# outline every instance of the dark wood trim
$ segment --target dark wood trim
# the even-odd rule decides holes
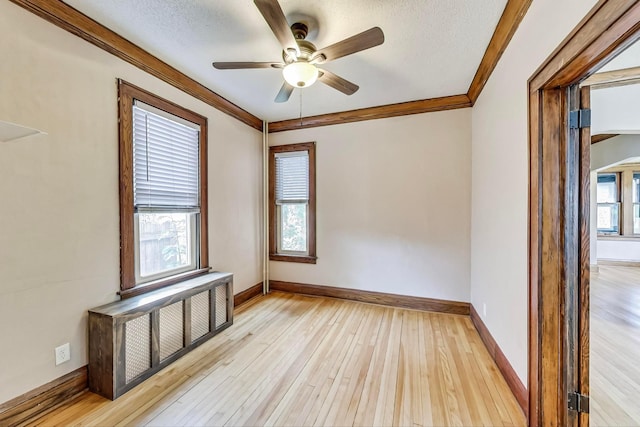
[[[179,274],[163,279],[139,285],[129,289],[119,291],[118,294],[122,299],[127,299],[163,288],[177,283],[204,275],[209,274],[212,268],[207,267]]]
[[[499,21],[468,91],[467,95],[474,105],[489,78],[528,10],[533,0],[508,0],[504,10]]]
[[[529,83],[530,91],[545,88],[566,87],[590,76],[609,60],[635,42],[639,37],[640,21],[636,20],[640,13],[640,3],[634,0],[600,0],[574,30],[549,57],[534,74]]]
[[[263,294],[263,283],[261,282],[235,295],[234,296],[234,308],[253,298]]]
[[[472,107],[472,102],[466,94],[458,95],[399,103],[333,113],[288,120],[280,121],[269,123],[269,133],[331,125],[349,123],[361,121],[394,117],[440,111]]]
[[[208,272],[208,164],[208,135],[207,118],[199,114],[178,105],[122,80],[118,80],[119,146],[119,159],[120,183],[119,187],[120,207],[120,229],[121,297],[126,298],[155,290],[201,274]],[[200,126],[199,141],[200,220],[199,239],[199,269],[162,279],[147,284],[136,286],[135,279],[134,207],[133,192],[133,146],[131,142],[133,138],[133,123],[132,108],[134,100],[138,100]]]
[[[64,403],[69,400],[74,396],[86,390],[88,386],[88,373],[87,366],[83,366],[63,376],[2,404],[0,404],[0,425],[18,425],[28,420],[32,421],[41,416],[53,410]]]
[[[591,144],[594,144],[610,139],[620,135],[621,134],[599,134],[591,136]]]
[[[270,147],[269,152],[269,251],[270,260],[292,262],[315,264],[317,259],[316,248],[316,165],[315,142],[308,142],[304,143],[290,144]],[[307,151],[309,156],[309,201],[308,224],[308,255],[301,256],[293,255],[283,255],[277,253],[277,221],[275,197],[275,153],[290,152],[293,151]]]
[[[118,100],[119,150],[119,203],[120,225],[120,290],[124,291],[135,287],[135,251],[134,221],[133,170],[133,146],[131,142],[133,138],[133,95],[122,82],[118,82]]]
[[[316,264],[317,260],[317,257],[305,256],[289,255],[285,255],[269,253],[269,257],[270,261],[294,262],[295,263]]]
[[[473,323],[490,355],[493,359],[508,385],[526,417],[528,412],[528,391],[509,362],[475,309],[474,305],[470,305],[470,316]]]
[[[222,97],[168,64],[72,7],[59,0],[10,0],[14,3],[42,18],[127,62],[217,109],[235,118],[257,130],[262,130],[262,123],[260,119]]]
[[[584,395],[589,395],[590,387],[590,284],[591,275],[590,255],[591,243],[591,219],[590,215],[591,207],[591,128],[585,128],[580,131],[579,150],[579,158],[577,192],[579,199],[578,207],[579,211],[578,218],[579,222],[577,231],[580,242],[578,254],[579,258],[577,267],[579,271],[579,278],[576,301],[578,305],[576,309],[577,314],[576,343],[577,348],[576,355],[578,365],[577,376],[577,387]],[[581,88],[580,93],[580,109],[591,109],[590,88]],[[589,425],[588,415],[581,414],[579,424],[585,427]]]
[[[336,298],[395,307],[462,315],[469,315],[470,311],[470,304],[465,302],[461,302],[409,296],[353,289],[279,281],[275,280],[270,280],[270,290],[316,296]]]
[[[585,258],[588,253],[585,242],[587,214],[580,206],[586,198],[584,163],[591,139],[581,135],[579,144],[575,144],[575,137],[569,138],[567,120],[569,87],[590,76],[603,64],[638,39],[640,26],[640,3],[636,0],[600,0],[587,15],[533,75],[529,81],[530,210],[529,229],[529,425],[588,425],[588,413],[578,417],[567,410],[566,393],[571,384],[578,384],[578,392],[588,393],[588,376],[584,374],[588,368],[588,321],[588,302],[585,298],[588,288],[588,270]],[[573,326],[566,317],[575,315],[578,332],[568,335],[576,340],[569,344],[566,331]],[[577,304],[577,308],[567,307],[568,299]],[[569,369],[579,377],[577,381],[568,374]],[[580,258],[576,263],[576,251]]]

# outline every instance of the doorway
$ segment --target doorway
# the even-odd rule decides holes
[[[640,42],[636,42],[583,82],[581,86],[590,88],[592,118],[591,127],[591,185],[590,305],[590,353],[589,362],[590,397],[590,423],[591,427],[640,425],[640,409],[636,397],[640,390],[640,323],[640,108],[637,104],[640,94]]]
[[[529,81],[530,200],[529,227],[529,305],[529,425],[559,425],[588,426],[589,360],[590,211],[590,151],[591,139],[589,125],[590,91],[577,85],[639,38],[640,25],[640,5],[638,1],[601,0],[554,53],[550,56]]]

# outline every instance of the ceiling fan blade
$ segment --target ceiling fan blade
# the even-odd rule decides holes
[[[319,81],[347,95],[351,95],[356,92],[359,88],[359,86],[333,73],[326,70],[319,70],[320,74],[318,78]]]
[[[245,69],[268,68],[283,68],[284,64],[280,63],[266,62],[213,62],[212,64],[214,68],[221,70],[238,69]]]
[[[296,56],[300,54],[299,48],[283,12],[277,0],[254,0],[255,4],[264,18],[266,20],[272,31],[282,46],[284,50],[288,52],[292,50],[296,53]]]
[[[384,42],[384,34],[379,27],[374,27],[370,29],[346,39],[317,51],[313,56],[313,60],[317,62],[324,63],[330,61],[364,50],[380,45]],[[323,55],[325,59],[322,59]]]
[[[282,103],[287,102],[291,95],[294,89],[294,87],[290,85],[286,82],[284,82],[283,85],[280,90],[275,99],[276,104],[277,103]]]

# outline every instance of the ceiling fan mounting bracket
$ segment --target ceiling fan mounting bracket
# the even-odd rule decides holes
[[[295,22],[297,23],[292,24],[290,28],[296,40],[305,40],[308,34],[308,27],[306,24],[299,22]]]

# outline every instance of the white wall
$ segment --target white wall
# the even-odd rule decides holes
[[[595,0],[537,0],[532,3],[528,12],[501,59],[472,111],[472,220],[471,243],[471,301],[524,384],[527,384],[528,243],[527,239],[528,219],[528,95],[527,80],[589,10],[595,4]],[[486,303],[487,314],[483,317],[483,307]]]
[[[0,341],[0,403],[63,375],[87,363],[87,309],[115,300],[119,285],[118,141],[116,77],[122,78],[206,116],[209,120],[210,262],[215,269],[234,272],[236,293],[261,281],[260,238],[261,134],[199,101],[156,79],[9,2],[0,2],[0,119],[41,129],[49,134],[0,144]],[[54,367],[54,347],[66,342],[71,342],[71,362]]]
[[[597,256],[598,260],[630,261],[636,262],[640,261],[640,241],[636,240],[630,240],[626,241],[622,240],[608,240],[605,238],[599,238],[597,241]]]
[[[270,279],[460,301],[469,301],[470,151],[470,109],[400,117],[271,134],[270,145],[316,141],[317,171],[317,265],[277,262],[270,262]]]
[[[592,125],[591,130],[592,134],[611,133],[640,133],[640,121],[637,116],[640,109],[638,101],[640,98],[640,84],[635,84],[608,88],[591,90]],[[640,57],[637,64],[640,65]]]

